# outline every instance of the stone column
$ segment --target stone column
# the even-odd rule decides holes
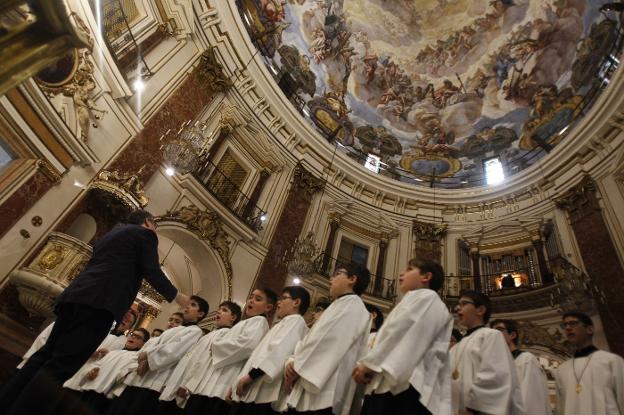
[[[376,271],[376,277],[374,283],[373,289],[375,294],[379,295],[383,289],[384,270],[385,264],[386,254],[388,245],[388,241],[386,238],[382,237],[379,242],[379,254],[377,262]]]
[[[472,263],[473,284],[474,290],[478,291],[482,291],[481,276],[479,263],[480,259],[480,254],[478,250],[478,246],[472,246],[471,244],[470,251],[470,256]]]
[[[278,292],[283,288],[288,274],[287,267],[283,260],[285,252],[292,247],[302,231],[314,194],[323,189],[325,184],[323,180],[316,177],[298,163],[295,167],[291,186],[269,246],[267,254],[260,268],[256,284],[268,287]]]
[[[596,183],[587,175],[579,184],[573,187],[565,194],[555,201],[557,207],[566,211],[587,272],[589,276],[603,292],[606,299],[604,303],[597,301],[598,309],[609,345],[613,352],[624,356],[624,333],[620,328],[620,323],[615,316],[624,316],[624,271],[619,261],[617,251],[611,238],[599,204]]]
[[[331,217],[330,220],[330,230],[329,235],[324,248],[324,253],[322,263],[322,270],[329,273],[330,272],[329,267],[332,253],[334,248],[337,230],[339,229],[340,224],[340,220],[336,217]]]
[[[538,264],[540,273],[541,281],[542,284],[549,284],[553,282],[553,277],[549,270],[544,252],[544,243],[542,240],[540,235],[536,235],[536,237],[531,241],[537,255]]]

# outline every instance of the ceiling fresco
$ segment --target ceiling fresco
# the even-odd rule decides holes
[[[251,37],[267,58],[282,90],[295,92],[293,101],[310,121],[327,136],[334,137],[349,154],[377,154],[386,172],[402,180],[429,178],[434,172],[437,182],[447,187],[483,185],[483,161],[499,156],[508,176],[534,163],[566,136],[567,127],[585,111],[616,66],[620,40],[614,16],[602,14],[598,9],[605,1],[559,0],[238,0],[239,10]]]

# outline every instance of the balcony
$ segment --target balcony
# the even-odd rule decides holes
[[[236,183],[235,183],[221,171],[218,168],[211,160],[205,159],[202,164],[196,171],[192,172],[193,177],[199,182],[199,184],[213,196],[235,216],[239,219],[255,232],[261,231],[266,212],[258,207],[253,199],[244,194]]]

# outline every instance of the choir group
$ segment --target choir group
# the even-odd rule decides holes
[[[360,297],[370,281],[369,271],[355,263],[338,267],[330,280],[331,304],[317,303],[309,329],[303,317],[310,305],[310,294],[300,286],[285,287],[279,297],[269,289],[255,288],[246,303],[244,313],[235,302],[223,301],[216,312],[215,329],[205,335],[197,324],[208,314],[208,302],[194,295],[183,312],[171,315],[167,329],[156,337],[139,327],[125,334],[135,323],[134,314],[128,312],[87,363],[63,385],[67,394],[57,414],[197,414],[230,415],[287,413],[308,414],[444,414],[542,415],[552,413],[545,374],[534,354],[518,349],[518,326],[513,320],[490,320],[492,309],[488,296],[474,291],[463,291],[455,310],[459,324],[468,331],[463,335],[453,328],[454,320],[438,294],[443,284],[442,266],[427,260],[411,260],[398,280],[403,297],[385,319],[377,307],[366,307]],[[561,365],[555,375],[557,395],[555,412],[564,415],[624,415],[624,360],[617,355],[596,349],[592,344],[593,322],[586,314],[573,312],[563,315],[562,328],[570,344],[576,348],[575,357]],[[50,327],[46,328],[25,356],[25,360],[44,342]],[[270,315],[277,321],[270,327]]]

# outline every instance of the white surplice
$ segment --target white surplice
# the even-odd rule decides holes
[[[32,355],[38,351],[46,343],[54,325],[54,322],[52,322],[39,334],[33,342],[31,346],[23,356],[22,360],[16,368],[21,369]]]
[[[284,401],[286,405],[299,411],[311,411],[332,408],[334,414],[344,414],[349,413],[355,391],[355,382],[350,377],[358,359],[365,353],[370,327],[370,316],[359,296],[355,295],[345,295],[333,301],[299,344],[293,357],[294,369],[300,377],[294,385],[292,391]],[[275,410],[284,411],[286,407],[280,406]]]
[[[274,325],[254,350],[232,385],[233,400],[251,403],[270,403],[278,400],[282,384],[285,362],[293,353],[297,344],[308,331],[307,324],[300,314],[286,316]],[[235,394],[236,386],[239,380],[253,369],[261,369],[265,374],[250,384],[244,396],[240,397]]]
[[[565,362],[554,373],[557,389],[557,415],[624,415],[624,359],[617,355],[604,351],[598,350],[588,356],[572,359]],[[580,393],[577,393],[577,379],[579,377]]]
[[[514,363],[503,335],[498,331],[484,326],[466,336],[450,350],[452,412],[456,413],[460,410],[471,409],[487,415],[509,415],[524,414],[524,409]]]
[[[211,347],[213,341],[227,334],[230,329],[229,327],[223,327],[215,330],[203,336],[185,355],[176,366],[172,373],[166,382],[165,387],[159,398],[160,400],[169,401],[176,399],[177,404],[181,407],[185,406],[187,399],[183,399],[176,395],[177,390],[183,385],[191,390],[195,388],[203,379],[212,362]]]
[[[213,341],[211,347],[212,362],[203,378],[196,387],[189,385],[184,385],[192,394],[225,399],[227,392],[234,380],[249,357],[265,335],[270,330],[266,317],[262,316],[255,316],[246,319],[233,326],[225,335]]]
[[[63,387],[79,391],[93,391],[105,395],[109,398],[113,397],[112,391],[114,387],[122,383],[125,376],[137,369],[137,357],[138,351],[120,350],[115,350],[110,352],[101,359],[87,365],[82,374],[76,374],[65,382]],[[85,375],[94,368],[99,368],[98,376],[93,380],[88,380]]]
[[[141,377],[135,371],[127,376],[124,382],[126,386],[132,386],[150,389],[159,392],[161,392],[167,379],[174,370],[175,366],[197,341],[203,335],[203,331],[196,324],[186,326],[181,326],[172,328],[165,331],[155,340],[158,340],[141,350],[147,352],[147,361],[150,369]]]
[[[550,407],[547,381],[547,377],[538,360],[533,354],[523,350],[514,360],[525,409],[526,415],[551,415],[552,411]]]
[[[450,379],[450,367],[448,349],[453,323],[447,308],[436,292],[428,289],[409,291],[389,315],[378,333],[373,347],[360,361],[366,366],[376,372],[366,389],[366,394],[374,393],[379,394],[389,392],[396,395],[408,389],[411,384],[420,394],[420,401],[432,414],[451,414]]]

